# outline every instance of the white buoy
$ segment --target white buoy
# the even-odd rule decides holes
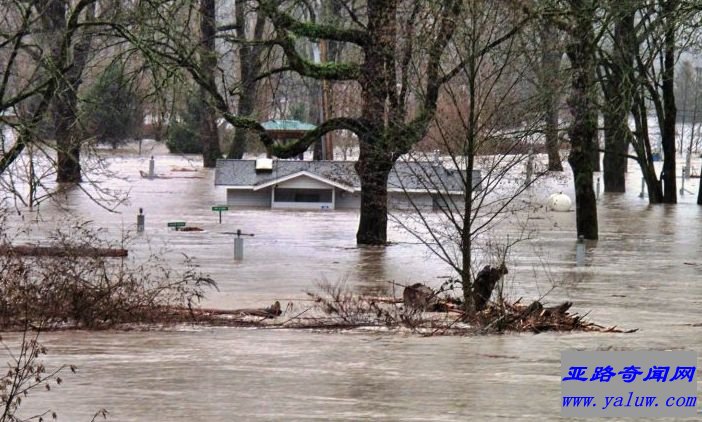
[[[553,211],[560,212],[569,212],[572,204],[570,197],[566,195],[561,192],[561,193],[551,195],[548,199],[547,204],[548,209]]]

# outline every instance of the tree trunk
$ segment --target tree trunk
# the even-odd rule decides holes
[[[384,245],[387,241],[387,228],[388,196],[387,188],[388,176],[394,164],[374,154],[366,148],[362,148],[360,156],[355,166],[361,182],[361,209],[359,226],[356,238],[358,244],[369,245]]]
[[[674,14],[678,7],[678,0],[664,0],[663,5],[663,12],[665,16],[666,31],[664,37],[664,59],[662,75],[663,117],[661,132],[662,147],[664,157],[663,170],[661,177],[663,184],[663,203],[677,203],[676,174],[676,162],[675,127],[677,110],[675,104],[674,85],[675,63],[675,34],[676,24]]]
[[[70,127],[66,128],[65,123],[61,123],[60,126],[56,125],[57,161],[57,183],[80,183],[82,180],[81,174],[80,155],[81,150],[80,141],[73,136],[73,132]],[[66,119],[63,116],[61,120]]]
[[[573,119],[569,131],[571,150],[568,160],[574,175],[576,207],[576,217],[577,235],[590,239],[598,239],[598,225],[596,199],[593,187],[593,162],[591,153],[596,133],[595,84],[594,77],[595,55],[595,45],[592,19],[587,2],[583,0],[573,0],[573,15],[575,19],[575,33],[571,35],[571,40],[567,48],[572,67],[571,93],[568,103]]]
[[[647,187],[649,203],[654,204],[662,202],[662,192],[661,185],[657,177],[653,161],[648,125],[648,118],[646,105],[644,97],[641,93],[634,92],[632,111],[636,126],[635,136],[631,138],[632,144],[636,150],[637,160]]]
[[[215,72],[217,64],[217,54],[215,50],[216,20],[216,11],[215,0],[200,0],[200,58],[203,77],[207,80],[207,84],[211,86],[215,86]],[[203,166],[207,168],[211,168],[215,167],[217,159],[221,158],[221,152],[219,144],[218,133],[216,122],[216,109],[209,101],[210,95],[204,87],[200,87],[200,92],[203,108],[201,113],[200,128],[200,140],[202,144]]]
[[[629,128],[624,126],[622,119],[626,119],[628,115],[626,112],[623,116],[618,112],[611,112],[605,111],[604,116],[604,136],[605,150],[603,158],[603,165],[604,191],[612,193],[623,193],[626,191],[625,174],[625,169],[627,158]]]
[[[244,117],[250,117],[254,114],[258,89],[258,82],[256,78],[261,66],[261,46],[252,46],[242,42],[238,47],[238,56],[239,62],[241,91],[237,98],[237,115]],[[253,33],[250,37],[247,31],[247,20],[253,11],[248,10],[248,0],[235,0],[236,33],[238,38],[245,41],[251,38],[254,42],[262,40],[265,23],[265,17],[257,12]],[[241,159],[246,151],[246,144],[248,132],[245,128],[235,128],[235,135],[228,154],[227,159]]]
[[[473,289],[474,287],[471,273],[472,255],[473,190],[473,173],[475,152],[474,154],[475,132],[472,125],[467,141],[467,147],[464,151],[464,156],[467,157],[467,162],[464,188],[465,192],[462,214],[462,226],[460,231],[461,239],[460,247],[462,256],[460,273],[462,285],[464,304],[464,309],[467,314],[472,314],[476,311],[474,300]],[[470,83],[471,93],[470,113],[472,121],[474,121],[474,85]]]
[[[560,69],[562,58],[562,51],[557,47],[558,41],[558,36],[554,27],[545,21],[542,25],[541,36],[542,61],[541,68],[542,79],[541,77],[542,89],[544,94],[545,118],[545,139],[548,156],[548,171],[563,171],[562,161],[560,155],[560,142],[558,134],[559,118],[560,92],[559,86],[560,80]]]
[[[387,117],[386,105],[389,97],[389,85],[395,90],[395,80],[389,81],[395,75],[394,70],[391,75],[387,70],[388,61],[394,57],[397,6],[398,0],[379,0],[369,3],[368,28],[373,42],[367,47],[360,81],[363,101],[362,116],[367,123],[367,133],[359,137],[360,151],[359,159],[355,166],[361,181],[361,214],[357,237],[357,244],[376,245],[386,244],[387,238],[387,180],[394,163],[391,141],[388,137],[388,124],[402,124]]]
[[[606,103],[604,112],[605,136],[605,150],[603,162],[604,172],[604,192],[625,192],[625,185],[628,149],[632,136],[629,126],[629,115],[632,105],[635,87],[634,61],[638,43],[635,30],[635,23],[636,3],[630,0],[620,2],[615,24],[613,55],[608,79],[603,82],[603,90]]]
[[[227,158],[232,159],[242,159],[244,154],[246,151],[247,135],[248,133],[246,129],[240,128],[235,128],[235,134]],[[243,116],[249,116],[253,113],[254,107],[253,99],[255,95],[255,88],[253,93],[248,89],[244,88],[243,91],[245,91],[240,97],[238,101],[238,113]]]
[[[91,34],[83,32],[83,37],[73,48],[73,64],[59,80],[56,93],[52,101],[52,111],[55,130],[55,136],[57,155],[57,183],[81,183],[81,178],[80,154],[81,150],[81,135],[79,130],[77,104],[78,104],[77,92],[81,84],[83,71],[87,62],[91,44]],[[66,2],[53,0],[52,6],[47,9],[47,18],[51,21],[52,31],[64,31],[66,24]],[[87,20],[93,20],[95,11],[95,4],[93,3],[86,8]],[[53,41],[58,42],[60,37]]]
[[[322,96],[321,82],[316,80],[311,82],[309,89],[309,102],[310,106],[308,110],[308,120],[317,125],[322,124],[321,94]],[[316,161],[323,160],[323,138],[318,138],[320,139],[313,144],[313,160]]]
[[[199,129],[200,140],[202,144],[203,166],[206,168],[215,168],[217,159],[221,158],[221,151],[219,145],[219,141],[217,125],[215,116],[216,111],[207,100],[208,93],[201,89],[200,95],[202,96],[202,112],[200,116]]]

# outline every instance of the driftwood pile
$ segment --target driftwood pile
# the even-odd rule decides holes
[[[487,303],[481,311],[466,315],[459,299],[438,295],[434,290],[423,284],[419,283],[405,287],[402,298],[355,295],[344,289],[325,290],[326,294],[308,293],[312,303],[303,308],[291,302],[283,312],[278,301],[266,308],[256,309],[241,309],[228,311],[208,309],[190,310],[190,315],[202,324],[270,328],[327,329],[377,328],[390,329],[407,329],[425,335],[450,335],[513,332],[577,331],[604,332],[626,332],[613,327],[608,328],[588,321],[583,316],[569,312],[573,302],[564,302],[556,306],[544,306],[539,300],[526,305],[519,300],[514,303]]]

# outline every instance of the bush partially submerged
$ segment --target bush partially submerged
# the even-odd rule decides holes
[[[51,327],[70,327],[103,328],[126,323],[158,323],[184,317],[182,312],[174,313],[173,308],[193,309],[204,296],[205,290],[216,287],[212,279],[196,270],[186,256],[184,271],[175,271],[156,253],[139,262],[132,258],[107,258],[98,253],[90,254],[89,250],[105,250],[125,247],[126,238],[116,241],[107,240],[104,232],[85,223],[72,223],[54,231],[41,246],[62,251],[62,256],[21,256],[13,253],[7,233],[0,235],[0,249],[6,250],[0,257],[0,329],[22,326],[26,323]]]

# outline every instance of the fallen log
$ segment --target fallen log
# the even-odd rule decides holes
[[[89,257],[91,258],[98,257],[119,258],[128,257],[128,250],[119,248],[101,248],[60,246],[15,245],[17,246],[0,246],[0,255],[7,256],[11,255],[18,256],[51,257]]]
[[[282,315],[282,310],[279,301],[275,301],[270,307],[263,308],[249,309],[222,310],[220,309],[187,309],[188,311],[198,315],[211,315],[234,316],[255,316],[267,318],[273,318]],[[186,308],[177,308],[185,312]]]

